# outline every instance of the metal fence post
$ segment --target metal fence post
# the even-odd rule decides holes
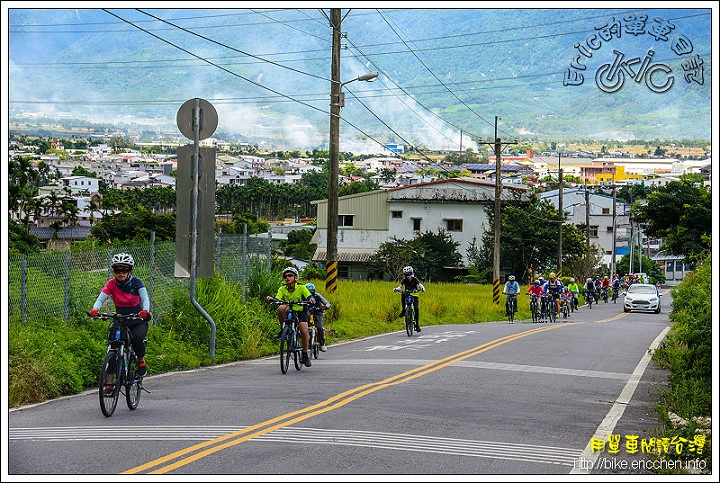
[[[22,324],[26,326],[27,316],[27,256],[23,254],[22,258],[21,269],[21,316]]]
[[[70,268],[71,254],[69,251],[65,253],[64,260],[64,320],[67,321],[69,317],[69,305],[70,299],[69,295],[70,285]]]
[[[149,259],[150,267],[150,296],[149,294],[150,302],[150,306],[151,312],[153,312],[154,306],[155,268],[155,248],[156,232],[151,230],[150,249],[150,261]]]

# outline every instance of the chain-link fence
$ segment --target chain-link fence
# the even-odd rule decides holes
[[[119,245],[90,249],[73,248],[69,251],[49,251],[24,255],[10,254],[8,262],[9,292],[9,319],[25,323],[52,317],[68,320],[71,315],[82,315],[91,309],[101,289],[113,275],[110,265],[113,254],[124,252],[131,253],[136,263],[132,274],[143,281],[147,289],[155,322],[161,322],[163,315],[172,309],[174,297],[180,289],[189,288],[189,278],[175,277],[175,242],[153,242],[145,244]],[[228,235],[216,234],[214,252],[216,271],[240,286],[244,293],[248,272],[248,262],[253,257],[262,257],[267,260],[269,269],[272,255],[272,241],[270,233],[267,237],[252,235]]]

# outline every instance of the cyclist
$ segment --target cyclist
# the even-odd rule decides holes
[[[561,281],[556,278],[556,274],[552,271],[549,275],[549,280],[545,283],[544,288],[545,293],[552,297],[555,302],[556,310],[556,315],[559,315],[560,311],[560,296],[563,286]]]
[[[307,283],[305,285],[316,300],[314,308],[316,308],[314,318],[318,336],[318,342],[320,345],[320,351],[325,352],[327,349],[325,344],[325,340],[323,327],[324,315],[324,310],[330,309],[331,303],[320,294],[316,292],[316,286],[312,283]]]
[[[407,266],[403,268],[403,273],[404,277],[399,286],[393,289],[399,292],[405,290],[415,292],[422,291],[420,292],[425,292],[425,288],[418,278],[415,276],[413,266]],[[413,304],[415,312],[415,331],[420,333],[421,329],[419,323],[419,300],[417,296],[413,295]],[[404,317],[405,313],[405,297],[401,295],[402,309],[398,317]]]
[[[275,297],[267,296],[265,301],[281,300],[287,302],[297,302],[307,300],[314,304],[317,301],[306,285],[297,283],[298,275],[297,269],[293,267],[286,267],[282,273],[285,284],[280,286]],[[311,367],[311,361],[308,355],[308,328],[307,323],[309,314],[306,306],[292,306],[298,316],[300,330],[302,338],[302,348],[301,363],[308,367]],[[281,328],[281,331],[274,335],[274,339],[279,341],[281,334],[283,321],[287,318],[288,305],[279,305],[277,309],[277,313]]]
[[[578,296],[580,291],[580,287],[577,283],[575,278],[571,278],[570,282],[567,287],[572,294],[572,303],[573,309],[579,306],[579,300]]]
[[[619,276],[615,274],[612,281],[611,285],[613,292],[613,299],[617,299],[619,297],[620,293],[621,282]]]
[[[531,297],[531,301],[534,297],[537,301],[538,307],[539,310],[541,302],[541,298],[544,292],[543,286],[541,284],[539,279],[536,279],[533,284],[532,283],[526,292],[526,295],[529,295]]]
[[[585,291],[585,296],[586,304],[590,305],[589,304],[589,301],[591,297],[595,298],[595,283],[592,278],[588,277],[587,279],[584,287]]]
[[[604,276],[604,277],[601,281],[601,293],[600,291],[601,297],[605,300],[607,300],[607,295],[609,294],[609,290],[611,285],[611,282],[608,276]]]
[[[508,301],[513,298],[517,299],[516,298],[520,291],[519,283],[515,279],[515,275],[510,275],[504,286],[502,294],[506,295],[506,316],[508,315],[507,311]],[[518,303],[515,301],[516,305]]]
[[[144,377],[147,373],[147,365],[145,359],[146,349],[145,340],[148,330],[148,323],[153,315],[149,312],[150,304],[147,290],[141,279],[132,275],[132,271],[135,263],[133,257],[127,253],[118,253],[112,257],[111,266],[115,276],[110,279],[102,289],[92,309],[87,313],[92,316],[98,315],[99,310],[108,298],[112,298],[117,313],[125,315],[135,314],[142,319],[129,325],[132,346],[138,358],[138,377]],[[110,393],[113,387],[109,387]]]

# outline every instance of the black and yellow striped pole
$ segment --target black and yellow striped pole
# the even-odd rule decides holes
[[[498,279],[494,279],[493,284],[493,302],[497,305],[499,305],[500,297],[500,282]]]
[[[338,273],[337,268],[337,261],[326,261],[326,276],[325,285],[326,293],[331,293],[335,291],[337,287],[337,277]]]

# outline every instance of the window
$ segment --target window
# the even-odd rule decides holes
[[[338,264],[338,278],[346,280],[349,279],[349,266],[345,265]]]
[[[596,225],[591,225],[588,230],[589,236],[589,237],[593,238],[594,237],[598,237],[598,226]]]
[[[608,226],[607,229],[607,233],[611,233],[613,232],[613,228],[612,226]]]
[[[602,214],[605,215],[606,215],[610,214],[610,208],[605,207],[603,208],[602,209]]]
[[[413,221],[413,230],[416,231],[420,231],[421,229],[421,218],[414,218]]]
[[[352,227],[354,226],[353,221],[354,223],[354,215],[338,215],[338,227]]]
[[[463,220],[459,219],[449,219],[447,220],[446,221],[446,227],[447,231],[452,232],[462,232],[463,224]]]
[[[676,260],[676,271],[681,272],[683,271],[683,262],[678,260],[677,262]]]
[[[673,261],[670,261],[666,262],[666,271],[669,272],[673,272],[674,267],[674,263]]]
[[[402,211],[391,211],[391,218],[402,218]]]

